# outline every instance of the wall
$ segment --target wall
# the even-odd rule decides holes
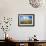
[[[43,7],[36,8],[36,9],[32,7],[29,3],[29,1],[28,0],[0,0],[0,15],[2,17],[6,16],[6,17],[12,17],[13,19],[12,25],[10,31],[7,32],[10,34],[11,37],[13,37],[14,39],[16,39],[16,40],[26,40],[29,39],[29,37],[32,37],[35,34],[37,35],[37,39],[39,39],[39,40],[44,40],[45,39],[46,40],[45,35],[46,33],[45,33],[46,28],[45,28],[46,26],[45,25],[46,6],[43,5]],[[18,14],[35,14],[35,26],[34,27],[18,27]],[[2,39],[2,36],[0,37],[0,39]],[[2,31],[1,32],[2,33]],[[3,35],[1,34],[1,35]],[[4,34],[4,33],[3,33]]]

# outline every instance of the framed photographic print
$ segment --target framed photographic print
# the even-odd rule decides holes
[[[35,22],[34,17],[36,15],[32,14],[18,14],[18,26],[34,26],[34,20]]]

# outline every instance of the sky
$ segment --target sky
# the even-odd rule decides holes
[[[25,20],[32,20],[32,16],[20,16],[20,18],[18,18],[22,21]]]

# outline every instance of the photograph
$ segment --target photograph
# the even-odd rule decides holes
[[[19,14],[18,17],[18,25],[21,26],[34,26],[34,14]]]

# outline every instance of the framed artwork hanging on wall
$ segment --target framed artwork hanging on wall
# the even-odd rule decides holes
[[[18,14],[18,26],[34,26],[35,20],[35,15],[33,14]]]

